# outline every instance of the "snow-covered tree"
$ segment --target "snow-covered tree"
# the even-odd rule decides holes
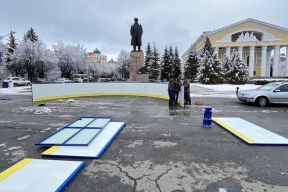
[[[175,66],[174,63],[175,57],[172,46],[170,44],[169,50],[170,60],[169,61],[169,65],[171,68],[170,77],[171,77],[175,78],[176,76],[174,75],[176,75],[174,70]]]
[[[242,59],[240,57],[239,53],[234,48],[231,56],[229,69],[225,75],[227,82],[231,84],[244,84],[248,81],[249,77],[249,74],[247,68],[246,70],[246,65]]]
[[[118,56],[117,61],[117,65],[119,74],[123,77],[121,78],[129,78],[130,66],[130,55],[129,51],[125,50],[121,50]]]
[[[204,46],[200,53],[199,57],[201,60],[204,56],[207,50],[210,54],[211,55],[213,55],[214,50],[213,50],[211,42],[208,36],[207,38],[206,36]]]
[[[38,41],[38,37],[32,27],[31,27],[24,36],[24,41],[26,42],[28,39],[33,42]]]
[[[151,64],[150,62],[152,58],[152,51],[150,43],[148,43],[145,54],[145,59],[144,63],[146,67],[148,75],[149,73],[150,75],[150,64]]]
[[[160,68],[160,55],[155,45],[155,43],[153,43],[152,56],[152,58],[151,58],[149,66],[150,66],[149,71],[149,78],[152,79],[157,80],[159,78],[161,69]]]
[[[18,67],[26,69],[25,70],[25,71],[28,75],[28,79],[31,81],[35,80],[36,71],[39,66],[44,63],[48,62],[49,60],[47,52],[46,44],[40,40],[33,42],[29,40],[31,39],[27,39],[26,43],[24,40],[20,42],[13,54],[12,53],[11,58],[12,62],[18,64]]]
[[[52,46],[53,47],[53,51],[57,59],[57,65],[60,69],[61,73],[61,77],[63,77],[68,78],[72,76],[73,72],[80,73],[86,73],[88,69],[88,64],[87,66],[85,56],[86,50],[83,46],[79,45],[79,44],[75,46],[71,45],[66,45],[62,42],[57,42],[57,44]]]
[[[224,79],[228,80],[227,79],[227,74],[230,69],[231,63],[231,61],[228,56],[227,57],[225,53],[224,55],[224,60],[222,64],[223,75]]]
[[[164,54],[162,55],[161,66],[161,80],[163,81],[165,79],[169,80],[171,76],[172,72],[171,57],[168,50],[167,45],[164,51]]]
[[[17,46],[17,43],[15,38],[12,32],[12,29],[11,31],[8,42],[6,48],[7,46],[7,52],[5,56],[6,56],[5,59],[6,66],[7,68],[10,72],[11,73],[15,72],[17,76],[19,73],[19,69],[17,69],[16,64],[15,62],[11,62],[11,56],[14,52]]]
[[[206,50],[206,51],[203,55],[201,61],[200,66],[198,70],[198,77],[197,77],[201,83],[206,84],[218,84],[223,83],[223,75],[224,75],[222,71],[222,64],[217,55],[217,53],[215,53],[212,55],[210,54],[208,50]]]
[[[184,65],[184,77],[191,80],[191,82],[195,81],[196,77],[197,77],[197,73],[199,66],[199,60],[196,53],[195,49],[192,45],[188,53],[188,57],[185,64]]]
[[[179,53],[177,47],[175,47],[174,56],[173,54],[174,58],[173,63],[173,68],[174,76],[175,78],[180,77],[181,77],[181,60],[179,56]]]
[[[47,79],[50,81],[54,81],[60,78],[61,78],[61,71],[59,67],[57,66],[55,66],[55,67],[48,71],[47,74]]]

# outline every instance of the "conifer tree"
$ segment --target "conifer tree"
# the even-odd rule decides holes
[[[170,64],[171,62],[171,60],[169,52],[167,46],[166,47],[162,56],[161,67],[161,80],[163,81],[165,79],[169,80],[171,76],[171,69],[172,69]]]
[[[223,74],[221,61],[219,59],[217,55],[217,53],[215,53],[212,55],[210,54],[208,50],[206,50],[206,51],[203,55],[199,69],[198,74],[199,81],[204,84],[219,84],[223,83]]]
[[[224,59],[222,67],[223,71],[223,75],[225,76],[223,76],[226,81],[227,79],[227,74],[230,69],[231,61],[228,56],[227,57],[225,53],[224,55]]]
[[[200,53],[199,57],[201,58],[199,59],[202,59],[206,51],[207,51],[211,54],[209,55],[213,55],[213,51],[214,53],[211,42],[208,36],[207,38],[206,36],[204,46]]]
[[[248,81],[249,77],[249,74],[246,68],[246,64],[244,62],[240,57],[239,53],[234,48],[231,56],[229,69],[226,74],[226,79],[229,84],[244,84]]]
[[[150,69],[149,78],[152,79],[157,80],[159,78],[160,72],[160,55],[155,45],[155,43],[153,43],[152,58],[150,61]]]
[[[17,43],[15,38],[12,32],[12,30],[11,30],[9,38],[7,45],[7,51],[5,61],[7,69],[11,71],[11,70],[16,72],[16,64],[12,62],[11,56],[14,52],[17,46]],[[18,75],[17,73],[16,75]]]
[[[32,27],[31,27],[24,36],[24,40],[26,43],[28,39],[32,42],[38,41],[38,37],[34,31]]]
[[[173,68],[172,68],[174,73],[174,77],[176,78],[181,76],[181,61],[179,57],[179,53],[177,47],[175,47],[174,57]]]
[[[191,80],[191,82],[195,81],[196,77],[197,77],[197,73],[199,66],[199,60],[198,58],[195,50],[194,47],[191,47],[189,50],[188,54],[188,58],[184,66],[184,77]]]
[[[174,66],[175,68],[174,64],[174,60],[175,58],[172,46],[170,45],[169,49],[170,61],[169,59],[170,73],[170,77],[172,78],[173,77],[174,78],[176,74],[175,75]]]
[[[152,52],[151,48],[150,43],[148,43],[145,54],[145,59],[144,63],[146,67],[147,73],[150,74],[150,61],[152,58]]]

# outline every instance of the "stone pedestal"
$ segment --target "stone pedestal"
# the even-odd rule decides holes
[[[138,74],[139,69],[144,66],[144,53],[141,51],[138,51],[134,52],[130,52],[130,81],[147,82],[149,81],[149,77],[148,74]]]

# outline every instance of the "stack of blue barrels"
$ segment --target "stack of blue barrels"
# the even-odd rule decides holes
[[[205,108],[203,121],[202,126],[204,128],[211,128],[212,126],[212,118],[211,120],[212,116],[212,108]]]

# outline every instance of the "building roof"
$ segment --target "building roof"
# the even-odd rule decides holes
[[[251,18],[249,18],[241,21],[227,26],[213,31],[204,31],[200,36],[195,42],[195,43],[191,45],[194,46],[203,38],[207,36],[209,36],[208,37],[217,33],[219,33],[233,27],[246,23],[253,23],[257,25],[261,25],[276,30],[283,32],[288,33],[288,29],[278,26],[264,22]],[[188,52],[190,48],[181,56],[183,57]]]
[[[97,49],[97,47],[94,51],[94,54],[101,54],[100,50]]]

